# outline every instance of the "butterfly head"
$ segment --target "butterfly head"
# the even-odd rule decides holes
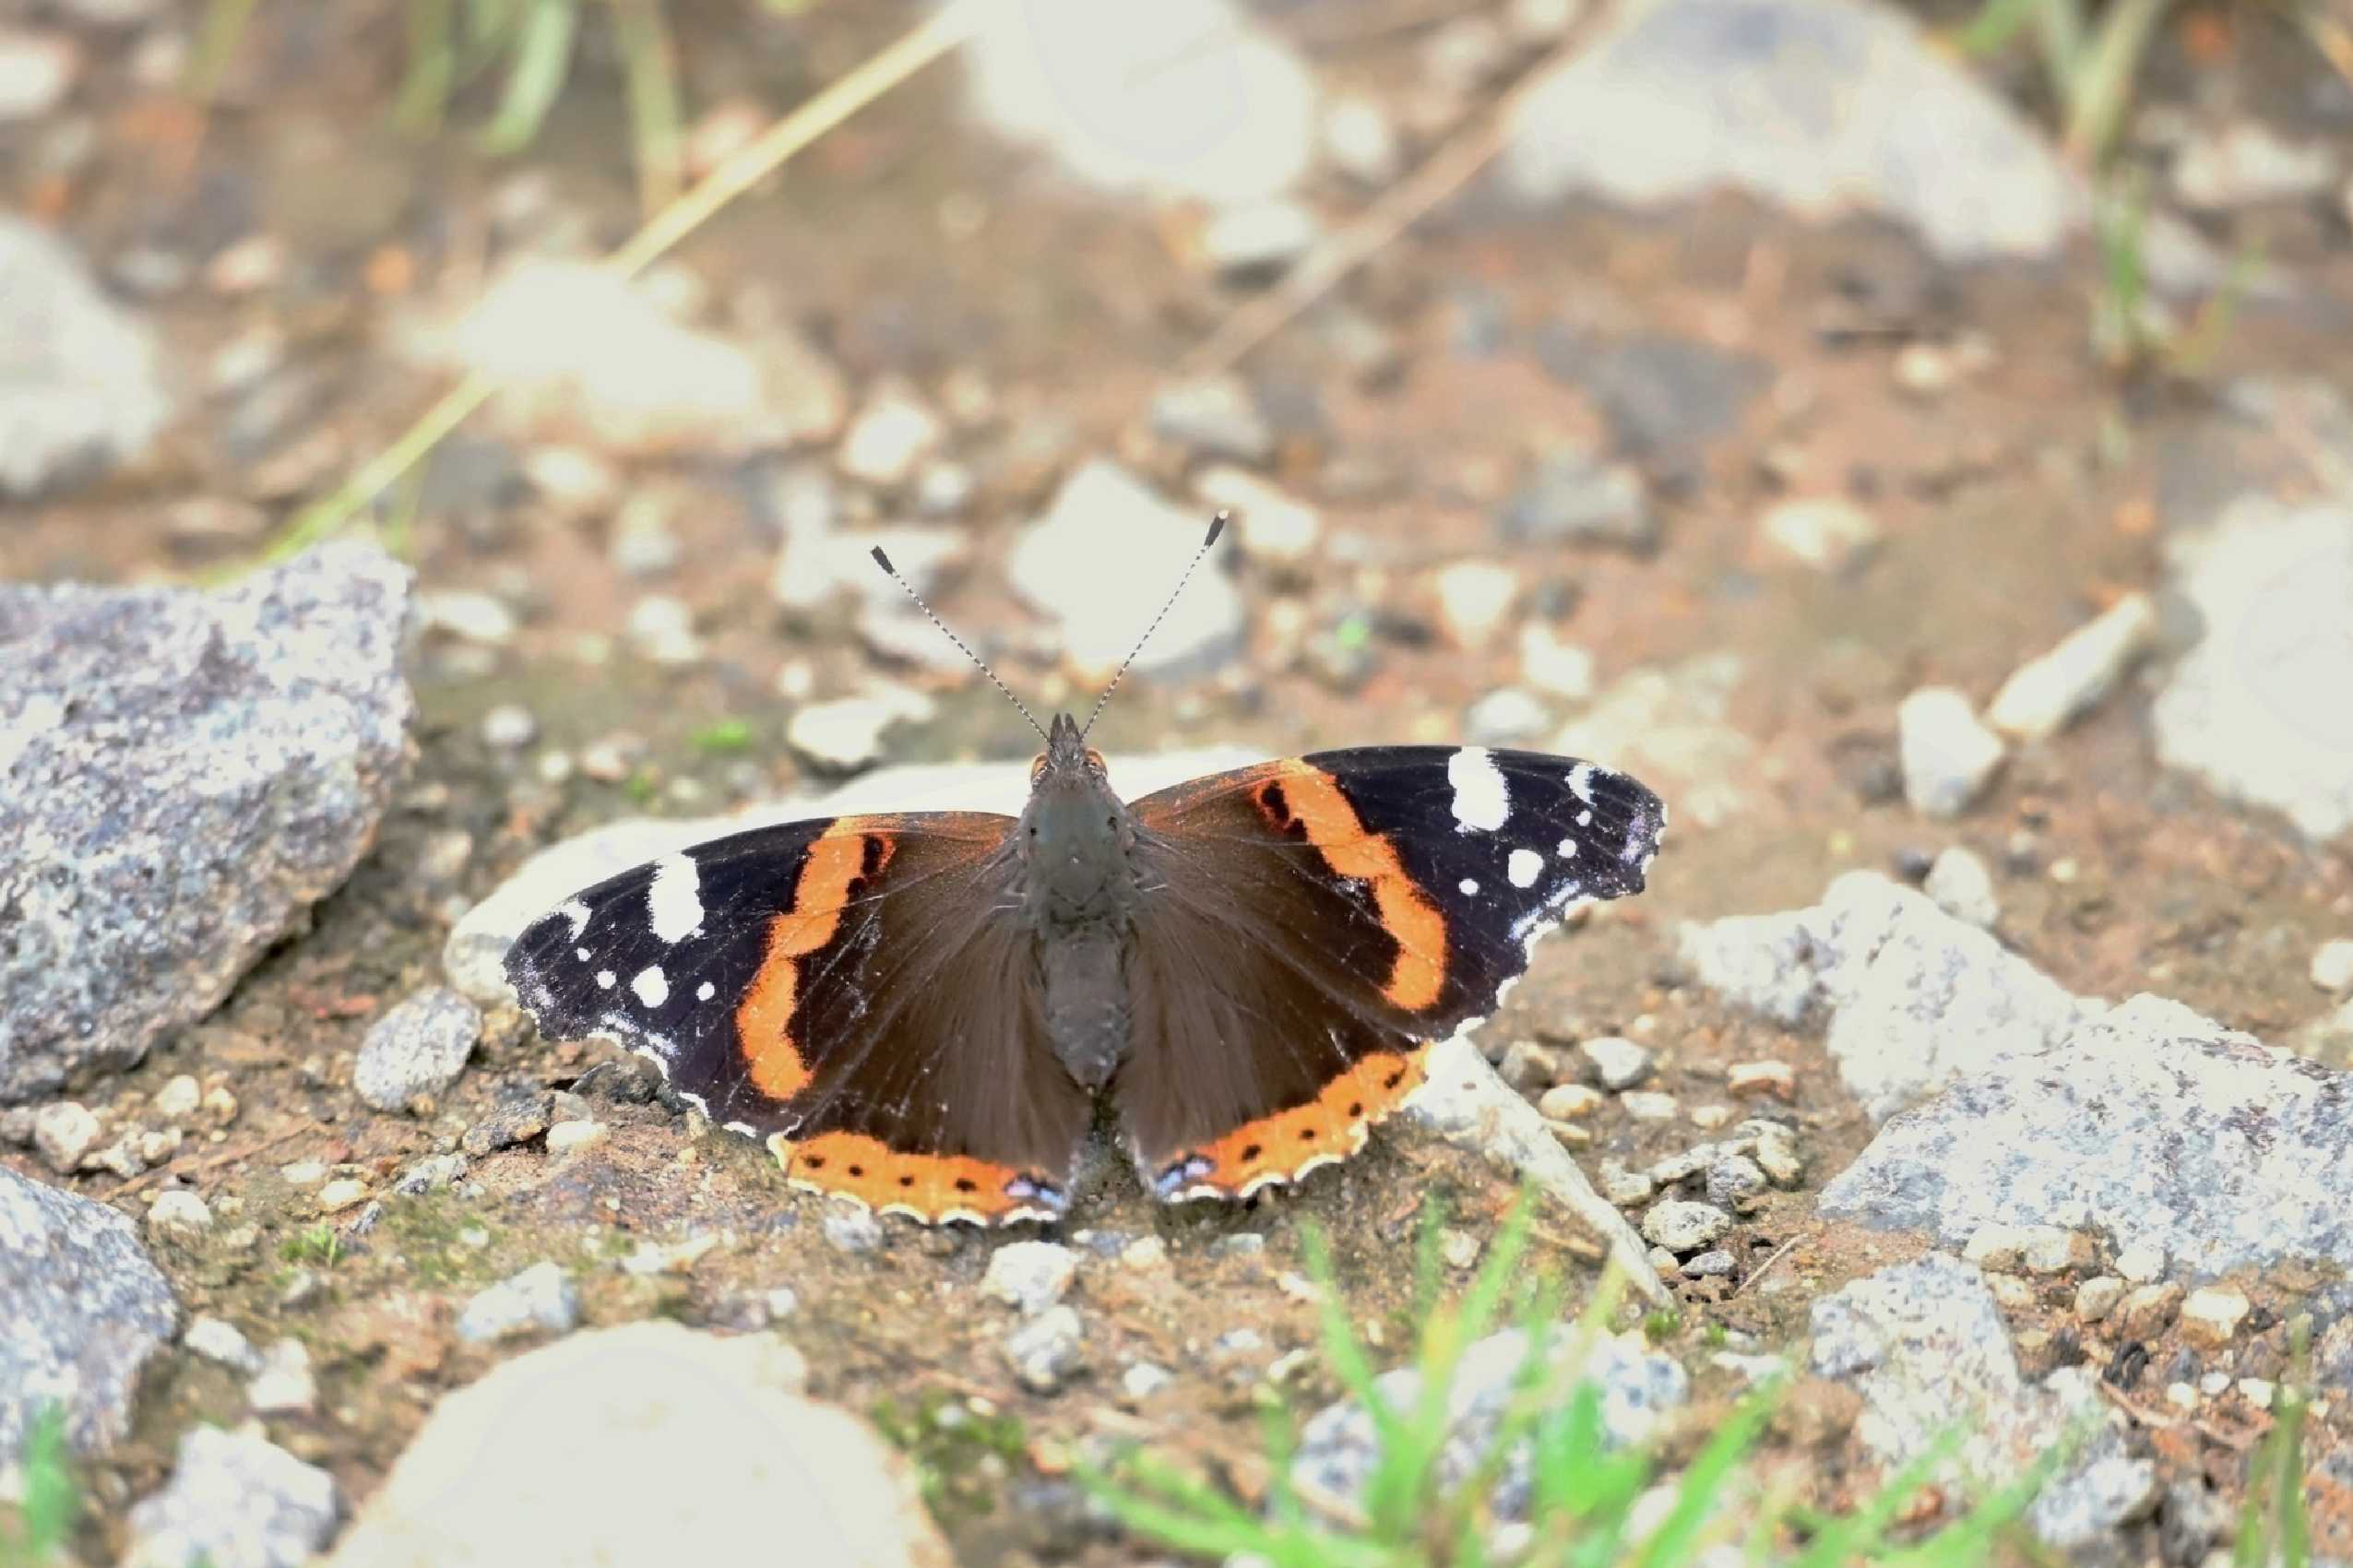
[[[1056,717],[1049,732],[1047,749],[1032,763],[1030,797],[1018,828],[1021,852],[1028,867],[1033,896],[1043,900],[1039,911],[1050,920],[1087,920],[1111,913],[1123,879],[1134,832],[1124,807],[1111,784],[1102,756],[1086,744],[1081,729],[1070,714]]]

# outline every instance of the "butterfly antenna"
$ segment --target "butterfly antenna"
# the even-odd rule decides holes
[[[963,653],[1006,697],[1044,740],[1048,733],[1020,700],[980,657],[951,630],[896,570],[880,546],[872,548],[871,553],[877,565],[896,583],[940,632]]]
[[[1215,517],[1202,543],[1185,567],[1169,596],[1102,693],[1081,731],[1081,740],[1086,736],[1133,662],[1182,593],[1192,575],[1223,531],[1229,519],[1229,512],[1220,510]]]

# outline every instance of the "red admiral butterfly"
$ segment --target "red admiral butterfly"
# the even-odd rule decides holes
[[[753,829],[669,855],[587,889],[528,928],[506,955],[507,976],[542,1032],[556,1039],[607,1033],[660,1065],[671,1087],[723,1126],[767,1141],[792,1184],[929,1221],[1050,1219],[1063,1213],[1080,1147],[1107,1099],[1143,1181],[1159,1199],[1242,1198],[1347,1157],[1419,1083],[1431,1044],[1489,1015],[1572,902],[1639,893],[1666,821],[1661,801],[1636,780],[1580,759],[1479,747],[1386,746],[1327,752],[1216,774],[1123,803],[1074,718],[1054,719],[1019,818],[966,812],[840,816]]]

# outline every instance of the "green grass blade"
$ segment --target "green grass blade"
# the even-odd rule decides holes
[[[1770,1384],[1743,1399],[1686,1468],[1678,1483],[1674,1503],[1668,1515],[1643,1543],[1633,1561],[1634,1568],[1678,1568],[1693,1561],[1735,1471],[1746,1461],[1778,1400],[1778,1386]]]
[[[456,44],[453,30],[455,0],[409,0],[407,10],[408,68],[391,113],[395,125],[412,136],[428,136],[438,132],[457,77]]]
[[[22,1489],[19,1508],[28,1562],[42,1563],[60,1556],[77,1521],[81,1508],[80,1491],[72,1469],[64,1408],[54,1403],[43,1404],[33,1414],[21,1455]]]
[[[2076,53],[2079,67],[2070,74],[2065,139],[2068,148],[2092,167],[2104,166],[2131,100],[2132,88],[2149,42],[2171,0],[2115,0],[2104,13],[2097,36],[2087,51]]]
[[[683,179],[683,128],[677,81],[676,53],[661,14],[660,0],[611,0],[623,64],[643,210],[650,215],[674,199]]]
[[[493,156],[510,155],[530,143],[553,107],[568,72],[578,24],[580,0],[534,0],[516,39],[504,97],[497,114],[481,135],[482,150]]]
[[[1970,57],[1980,58],[1994,53],[2010,42],[2028,21],[2043,0],[1987,0],[1955,39],[1958,49]]]

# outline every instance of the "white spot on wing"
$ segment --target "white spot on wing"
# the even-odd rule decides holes
[[[1480,891],[1480,884],[1475,878],[1464,877],[1458,885],[1459,889],[1465,896],[1476,896]]]
[[[1535,851],[1518,848],[1511,852],[1507,865],[1507,877],[1515,887],[1527,888],[1534,885],[1543,867],[1543,858]]]
[[[577,898],[563,904],[556,912],[565,918],[570,924],[572,937],[576,942],[589,922],[590,911],[586,904]]]
[[[1453,789],[1452,811],[1461,831],[1480,830],[1492,831],[1503,826],[1509,814],[1509,798],[1506,781],[1489,749],[1467,746],[1455,752],[1447,763],[1448,780]]]
[[[631,988],[641,1003],[649,1009],[660,1008],[668,1001],[669,986],[666,976],[659,965],[651,965],[641,970],[632,980]]]
[[[699,897],[699,873],[691,857],[682,852],[664,856],[655,862],[648,897],[649,923],[654,935],[664,944],[675,944],[693,934],[701,925],[705,914]]]
[[[575,949],[576,960],[586,963],[591,957],[591,950],[585,946],[579,946]]]
[[[716,989],[715,984],[708,980],[705,980],[698,986],[695,993],[698,1000],[707,1002],[714,996]]]
[[[612,970],[605,969],[598,972],[595,978],[597,985],[601,989],[612,989],[617,982],[617,978]]]
[[[1592,783],[1596,770],[1593,765],[1581,762],[1573,768],[1568,780],[1570,790],[1579,800],[1589,805],[1593,803]]]
[[[1556,855],[1563,859],[1573,859],[1578,852],[1578,846],[1575,840],[1570,837],[1563,837],[1557,845],[1555,850]]]

